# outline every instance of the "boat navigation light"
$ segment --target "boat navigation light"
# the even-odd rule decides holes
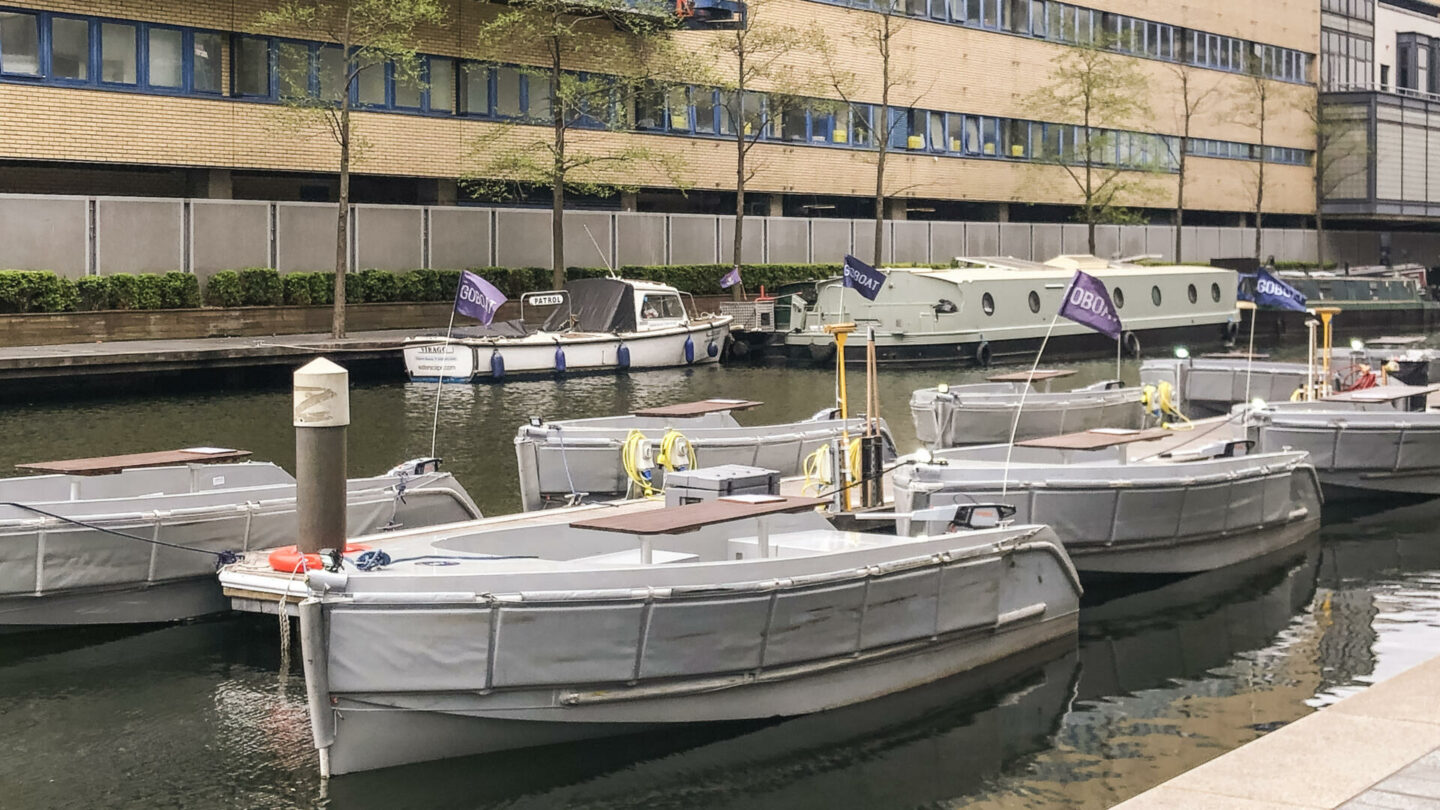
[[[923,447],[915,452],[914,456],[918,463],[923,464],[930,464],[933,460],[933,456],[930,450]]]
[[[1264,399],[1257,397],[1252,400],[1251,403],[1252,408],[1257,409],[1262,409],[1266,407],[1266,403]]]
[[[1359,352],[1364,350],[1365,346],[1362,340],[1358,338],[1352,338],[1350,342],[1350,346],[1353,351]]]
[[[1174,354],[1177,359],[1188,359],[1190,355],[1188,348],[1181,346],[1177,346],[1174,351]]]

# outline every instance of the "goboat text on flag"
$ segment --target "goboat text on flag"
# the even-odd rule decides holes
[[[860,294],[869,300],[875,300],[887,279],[886,274],[848,254],[844,256],[843,273],[843,286],[854,289]]]
[[[1077,270],[1065,294],[1058,314],[1119,341],[1122,331],[1122,325],[1107,289],[1101,280]]]
[[[1307,297],[1295,288],[1280,280],[1264,269],[1260,269],[1253,275],[1245,274],[1241,276],[1237,296],[1240,300],[1253,301],[1257,306],[1305,312]]]
[[[487,326],[492,323],[495,313],[508,300],[500,291],[484,279],[469,271],[462,271],[454,309],[460,314],[479,320]]]

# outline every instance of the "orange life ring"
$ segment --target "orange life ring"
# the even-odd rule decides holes
[[[273,570],[286,574],[322,569],[325,565],[319,553],[301,554],[295,545],[274,549],[268,556],[268,563]],[[369,550],[369,546],[358,544],[348,544],[344,547],[343,554],[355,553]]]

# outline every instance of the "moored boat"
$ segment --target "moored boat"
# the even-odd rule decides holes
[[[419,382],[469,382],[498,381],[512,377],[572,373],[615,373],[631,370],[688,366],[718,362],[727,340],[732,316],[691,313],[685,306],[680,293],[670,285],[614,278],[569,280],[562,291],[528,294],[526,298],[554,308],[542,326],[534,330],[522,320],[453,330],[450,336],[432,335],[407,338],[403,353],[409,379]]]
[[[993,445],[937,451],[930,462],[903,466],[893,473],[896,512],[912,513],[938,506],[980,502],[1013,505],[1017,522],[1049,524],[1064,543],[1077,569],[1084,573],[1129,574],[1180,574],[1207,571],[1269,554],[1301,540],[1318,525],[1321,504],[1320,483],[1303,450],[1245,453],[1246,440],[1233,436],[1234,422],[1217,420],[1190,431],[1145,430],[1141,431],[1097,430],[1019,442],[1015,446]]]
[[[519,428],[515,441],[522,506],[526,511],[582,500],[606,500],[663,491],[667,473],[680,469],[737,465],[774,470],[782,477],[801,476],[806,458],[845,435],[857,438],[866,427],[864,417],[843,420],[830,408],[807,419],[781,424],[742,426],[730,413],[762,404],[746,400],[712,399],[690,403],[638,409],[630,415],[550,421],[535,419]],[[881,420],[887,458],[894,458],[894,443]]]
[[[708,501],[674,508],[585,506],[547,513],[544,532],[483,525],[414,531],[386,546],[396,561],[366,570],[310,571],[309,596],[299,607],[311,720],[323,774],[334,775],[412,762],[617,734],[685,723],[803,715],[866,701],[936,681],[1072,635],[1077,625],[1079,582],[1053,532],[1042,526],[956,528],[918,537],[839,530],[815,510],[816,499],[768,497]]]
[[[1011,357],[1034,356],[1077,269],[1100,279],[1108,288],[1125,329],[1121,346],[1134,357],[1146,346],[1221,344],[1238,333],[1235,272],[1223,268],[1143,266],[1085,256],[1062,256],[1043,263],[1007,258],[961,258],[950,268],[884,268],[887,280],[872,301],[845,286],[839,277],[818,283],[816,302],[792,317],[785,342],[792,356],[820,362],[834,357],[834,346],[824,328],[829,324],[852,321],[864,327],[874,325],[879,362],[957,361],[984,366]],[[1047,346],[1047,357],[1068,356],[1115,357],[1115,342],[1081,324],[1065,321],[1055,324]],[[847,362],[862,362],[864,347],[855,343],[845,357]]]
[[[987,383],[937,386],[914,391],[909,402],[917,439],[933,450],[964,445],[1010,442],[1013,427],[1016,441],[1101,427],[1140,428],[1144,419],[1139,388],[1126,388],[1120,380],[1107,380],[1067,391],[1052,391],[1053,380],[1076,373],[1072,370],[1041,369],[990,376]]]
[[[250,453],[216,448],[193,448],[179,451],[23,465],[26,469],[54,471],[49,474],[0,479],[0,626],[11,628],[174,621],[228,609],[214,576],[216,564],[227,553],[293,544],[296,525],[296,482],[287,472],[272,463],[243,461]],[[438,459],[409,462],[381,476],[349,481],[347,523],[353,533],[372,533],[388,527],[423,526],[478,517],[480,511],[450,474],[437,471]]]

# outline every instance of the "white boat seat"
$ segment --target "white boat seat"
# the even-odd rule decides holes
[[[635,548],[578,558],[569,562],[604,565],[635,566],[643,565],[641,548]],[[697,562],[701,561],[698,554],[678,552],[656,549],[652,551],[652,564],[665,564]]]

